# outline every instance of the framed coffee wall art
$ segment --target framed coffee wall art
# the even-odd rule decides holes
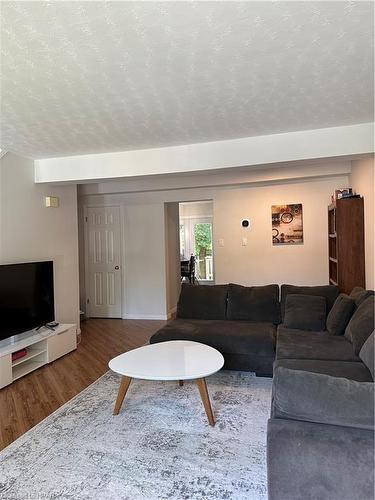
[[[284,245],[303,244],[303,217],[302,204],[290,204],[286,205],[272,205],[272,237],[273,245]]]

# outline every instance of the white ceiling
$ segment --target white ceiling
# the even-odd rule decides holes
[[[2,56],[1,148],[36,158],[116,151],[201,142],[373,121],[373,2],[111,2],[2,2],[1,4]]]

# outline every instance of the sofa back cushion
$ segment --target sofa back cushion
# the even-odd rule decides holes
[[[363,345],[359,353],[359,356],[370,372],[374,381],[374,366],[375,362],[374,355],[375,333],[374,330],[371,335],[367,339]]]
[[[374,329],[374,302],[375,296],[373,295],[366,298],[355,311],[345,330],[345,337],[352,343],[355,354],[358,355],[363,345]]]
[[[229,284],[228,290],[227,320],[241,320],[253,322],[266,322],[276,324],[280,324],[279,286],[275,284],[264,286],[257,286],[247,287],[235,284]]]
[[[221,320],[226,319],[226,313],[228,289],[227,285],[200,286],[187,284],[183,284],[177,306],[177,317],[182,318],[190,318],[206,320],[216,319]]]
[[[282,320],[284,320],[284,315],[286,298],[288,294],[292,294],[311,295],[325,297],[326,299],[326,313],[328,314],[332,307],[339,293],[338,287],[333,285],[311,286],[298,286],[286,284],[281,285],[281,310]]]
[[[326,324],[326,298],[324,297],[312,295],[292,294],[288,294],[286,300],[284,318],[284,324],[287,328],[314,331],[321,331],[325,330]]]
[[[370,296],[374,295],[374,291],[370,290],[367,290],[361,287],[354,287],[350,294],[350,296],[355,302],[356,307],[359,307],[364,300]]]
[[[334,304],[327,317],[327,328],[328,332],[332,335],[344,335],[346,327],[350,320],[352,316],[353,312],[355,308],[355,300],[342,292],[337,298]]]
[[[273,418],[281,418],[372,430],[374,429],[374,382],[359,382],[342,377],[331,376],[324,374],[286,368],[280,366],[275,370],[272,389],[273,395],[271,414]]]

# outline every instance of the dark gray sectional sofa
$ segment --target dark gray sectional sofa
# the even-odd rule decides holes
[[[348,296],[341,294],[335,286],[305,287],[282,285],[280,303],[278,284],[259,287],[246,287],[231,284],[212,286],[183,286],[177,309],[177,318],[158,331],[151,339],[151,343],[177,339],[194,340],[216,347],[224,356],[226,369],[255,371],[259,375],[274,375],[273,384],[271,417],[268,422],[267,443],[268,487],[269,500],[369,500],[374,498],[374,334],[374,292],[357,288]]]
[[[343,335],[333,335],[326,331],[316,331],[290,328],[282,324],[278,326],[276,357],[274,373],[271,417],[268,422],[267,444],[268,466],[268,491],[270,500],[369,500],[374,498],[374,335],[374,292],[355,289],[352,294],[353,312]]]
[[[274,349],[276,337],[277,326],[280,321],[279,285],[270,285],[259,287],[243,287],[239,285],[230,284],[228,285],[203,286],[183,285],[177,307],[177,318],[171,321],[151,337],[150,342],[153,343],[171,340],[191,340],[204,343],[218,349],[224,356],[226,369],[253,371],[262,376],[271,376],[275,353]]]

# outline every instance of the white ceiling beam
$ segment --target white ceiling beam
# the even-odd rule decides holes
[[[221,141],[151,149],[44,159],[35,161],[35,183],[64,182],[81,183],[97,182],[120,178],[124,179],[148,175],[179,173],[191,173],[232,167],[268,165],[277,163],[374,153],[374,122],[354,125],[302,131]]]
[[[213,188],[278,184],[327,178],[340,177],[351,173],[351,161],[347,159],[326,159],[322,160],[293,162],[285,164],[281,163],[271,166],[265,165],[261,168],[243,167],[227,169],[198,174],[171,174],[155,176],[144,176],[140,178],[128,178],[124,180],[120,179],[98,183],[99,182],[79,185],[79,195],[98,195],[126,193],[137,193],[153,191],[180,190],[207,188]]]

